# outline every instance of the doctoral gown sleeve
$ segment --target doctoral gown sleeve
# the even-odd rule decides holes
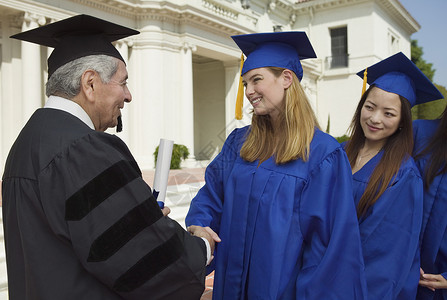
[[[297,281],[297,295],[292,299],[366,299],[366,285],[364,277],[364,267],[361,249],[359,230],[352,193],[352,178],[350,166],[346,154],[339,146],[311,171],[306,185],[300,198],[300,226],[304,240],[303,258],[302,265]]]
[[[423,187],[422,181],[416,167],[407,168],[398,175],[396,180],[382,195],[370,210],[368,214],[360,220],[360,228],[366,271],[366,278],[368,286],[369,299],[414,299],[417,288],[419,276],[419,237],[422,220],[422,209]],[[407,163],[413,164],[412,160]]]
[[[178,223],[162,215],[148,185],[143,180],[139,168],[124,143],[117,137],[103,133],[95,132],[78,140],[52,161],[39,175],[39,188],[41,192],[42,206],[52,230],[71,247],[85,269],[103,283],[125,299],[199,299],[204,289],[206,255],[204,242],[199,238],[191,236],[183,230]]]

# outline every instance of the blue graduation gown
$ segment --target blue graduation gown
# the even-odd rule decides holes
[[[239,155],[248,127],[233,131],[226,141],[221,152],[208,167],[205,175],[206,183],[193,200],[186,221],[187,225],[209,226],[221,236],[222,242],[217,245],[214,262],[208,271],[215,269],[213,299],[319,299],[366,299],[366,287],[358,226],[352,194],[352,184],[350,167],[346,155],[338,143],[330,136],[317,130],[312,141],[309,160],[305,162],[299,159],[278,166],[272,157],[258,166],[258,161],[252,162],[244,161]]]
[[[422,205],[423,183],[413,159],[409,157],[401,166],[395,179],[383,194],[369,210],[366,215],[359,220],[360,232],[365,266],[365,270],[369,299],[399,299],[406,300],[415,299],[419,276],[419,236],[422,217]],[[356,207],[365,190],[371,175],[383,155],[383,151],[381,151],[353,175],[353,191]]]
[[[447,174],[442,174],[435,177],[428,190],[424,190],[424,207],[422,227],[420,238],[421,238],[421,266],[425,273],[434,274],[440,274],[447,279],[447,219],[446,215],[447,209]],[[440,120],[415,120],[413,125],[415,140],[415,149],[416,153],[422,150],[435,132]],[[437,290],[433,292],[427,288],[419,286],[417,299],[447,299],[447,290]],[[416,163],[422,175],[429,156],[426,156],[416,162]]]

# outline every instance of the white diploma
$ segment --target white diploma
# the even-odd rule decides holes
[[[174,141],[165,139],[160,139],[159,147],[154,178],[153,189],[153,194],[159,205],[163,209],[165,200],[167,188],[169,174],[172,155],[172,152]]]

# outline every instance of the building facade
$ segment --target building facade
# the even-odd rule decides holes
[[[297,30],[306,31],[319,58],[303,60],[304,76],[302,83],[323,129],[335,136],[343,135],[346,131],[360,96],[361,81],[354,73],[400,50],[410,57],[410,36],[421,27],[397,0],[213,0],[183,0],[161,1],[131,0],[0,0],[0,43],[1,57],[0,80],[0,165],[2,170],[9,150],[18,133],[30,115],[45,103],[44,86],[47,77],[46,59],[53,49],[11,39],[11,35],[81,13],[89,14],[139,30],[141,34],[117,41],[116,46],[128,63],[129,85],[134,101],[123,110],[124,130],[119,135],[128,145],[143,168],[154,168],[153,153],[161,138],[171,139],[188,147],[191,153],[189,163],[208,159],[219,150],[232,128],[250,123],[250,108],[247,100],[244,107],[243,121],[234,120],[234,107],[238,84],[240,52],[229,36],[246,33]]]

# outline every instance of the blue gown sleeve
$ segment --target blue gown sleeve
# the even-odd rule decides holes
[[[412,168],[406,170],[384,193],[374,205],[366,216],[360,220],[360,228],[367,279],[369,299],[414,299],[416,293],[419,277],[419,236],[422,220],[423,183],[416,169]]]
[[[419,126],[420,122],[418,120],[414,120],[412,123],[413,135],[413,140],[415,141],[413,150],[413,154],[417,154],[417,151],[420,151],[420,149],[417,149],[417,145],[418,146],[416,141],[419,135]]]
[[[296,299],[366,299],[366,285],[364,275],[364,269],[358,224],[352,192],[352,178],[350,165],[344,151],[339,147],[310,172],[307,184],[303,191],[300,206],[300,226],[304,241],[303,257],[302,266],[297,280]]]

